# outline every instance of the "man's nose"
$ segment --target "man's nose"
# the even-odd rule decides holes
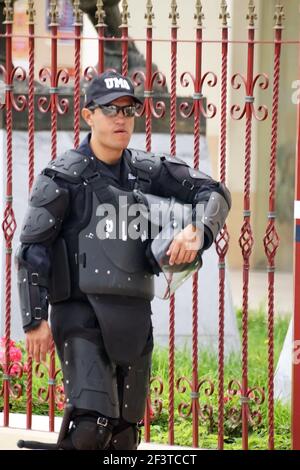
[[[124,113],[122,109],[119,109],[116,116],[116,120],[122,120],[122,122],[125,118],[125,117]]]

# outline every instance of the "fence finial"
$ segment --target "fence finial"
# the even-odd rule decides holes
[[[274,16],[275,24],[274,28],[276,29],[280,29],[283,28],[283,22],[285,19],[285,15],[283,10],[284,8],[282,4],[278,3],[275,7],[275,11]]]
[[[72,0],[73,6],[74,24],[77,26],[82,26],[83,22],[83,13],[81,9],[80,8],[80,0]]]
[[[177,8],[178,8],[176,0],[172,0],[171,3],[171,11],[169,14],[169,18],[172,19],[172,27],[176,27],[178,26],[177,21],[178,18],[179,20],[179,12],[177,12]]]
[[[122,22],[121,27],[128,27],[128,18],[130,18],[130,13],[128,10],[128,1],[126,0],[122,0],[122,7],[121,18]]]
[[[34,24],[34,17],[36,14],[36,12],[34,8],[34,0],[28,0],[28,7],[26,11],[26,13],[28,16],[28,23],[30,24]]]
[[[96,27],[101,27],[106,26],[104,22],[104,17],[105,19],[106,15],[104,8],[103,0],[97,0],[96,5],[96,11],[95,16],[98,21],[96,25]]]
[[[202,11],[203,7],[201,1],[202,0],[196,0],[196,12],[194,15],[194,19],[198,20],[197,21],[197,26],[198,28],[202,28],[203,24],[202,25],[202,20],[206,19],[205,18],[204,14]]]
[[[4,1],[5,5],[3,12],[5,17],[5,21],[3,23],[5,24],[14,22],[13,21],[13,8],[11,0],[6,0]]]
[[[147,27],[150,28],[153,26],[152,20],[154,19],[153,7],[152,0],[147,0],[146,7],[145,19],[147,19]]]
[[[228,27],[227,19],[231,18],[230,17],[230,15],[226,8],[228,8],[226,0],[221,0],[221,11],[219,15],[219,19],[223,20],[222,21],[222,26],[224,27]]]
[[[257,15],[255,12],[255,7],[254,0],[249,0],[248,9],[248,13],[246,17],[247,20],[249,20],[249,26],[250,28],[254,28],[255,24],[255,20],[257,20]]]
[[[57,26],[58,24],[59,15],[58,10],[58,1],[56,0],[50,0],[50,11],[49,9],[50,25],[48,26]]]

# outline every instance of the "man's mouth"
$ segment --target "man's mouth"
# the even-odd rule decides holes
[[[127,131],[123,129],[117,129],[119,130],[115,130],[114,133],[123,134],[127,134]]]

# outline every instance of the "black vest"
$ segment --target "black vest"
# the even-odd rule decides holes
[[[145,253],[146,244],[142,242],[138,229],[134,223],[137,218],[129,208],[133,209],[137,202],[132,191],[126,191],[107,184],[101,180],[100,175],[98,183],[93,184],[92,204],[91,217],[88,224],[79,234],[79,287],[82,292],[90,294],[107,294],[133,296],[152,300],[154,296],[154,285],[153,276],[150,272]]]

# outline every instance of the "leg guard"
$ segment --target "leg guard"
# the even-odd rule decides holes
[[[83,415],[75,418],[71,429],[66,438],[60,442],[59,449],[66,450],[103,450],[107,449],[112,436],[112,426],[110,426],[107,419],[103,417],[94,417],[90,415]]]
[[[138,446],[140,442],[140,431],[137,425],[132,424],[126,428],[118,432],[114,430],[110,445],[109,450],[137,450]]]
[[[141,357],[131,365],[122,369],[124,377],[123,382],[122,417],[130,423],[136,423],[142,419],[144,414],[147,395],[149,387],[150,372],[151,366],[151,360],[152,350],[151,352]]]
[[[58,439],[57,444],[48,443],[33,441],[26,441],[20,440],[17,444],[19,448],[39,449],[50,450],[103,450],[107,449],[111,440],[112,436],[113,425],[106,417],[98,415],[92,411],[88,410],[82,411],[75,410],[71,405],[66,405],[63,420]],[[73,422],[70,430],[70,424],[72,420]]]
[[[76,408],[95,411],[102,415],[112,418],[119,418],[119,405],[115,365],[110,361],[101,345],[102,341],[100,332],[95,332],[93,339],[89,340],[81,337],[72,337],[66,340],[64,344],[64,361],[63,365],[64,379],[66,394],[66,402],[71,404]]]

